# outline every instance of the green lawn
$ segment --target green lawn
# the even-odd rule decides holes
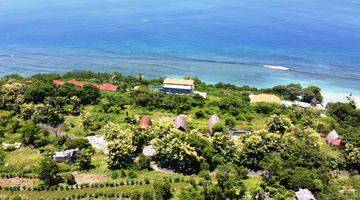
[[[255,191],[257,187],[259,187],[262,181],[262,177],[249,177],[249,178],[243,181],[245,187],[247,191],[251,192]]]
[[[35,151],[30,149],[26,147],[23,147],[21,148],[11,152],[6,152],[5,157],[5,163],[11,165],[15,165],[30,166],[34,165],[39,164],[42,158],[42,156]]]
[[[92,157],[92,164],[96,167],[90,171],[99,172],[105,172],[109,171],[107,164],[107,155],[106,155],[102,153],[95,153]]]

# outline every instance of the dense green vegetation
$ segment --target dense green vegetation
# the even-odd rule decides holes
[[[360,183],[357,173],[360,168],[360,110],[355,108],[352,104],[340,103],[329,104],[326,111],[321,111],[310,108],[290,107],[275,104],[259,103],[251,103],[249,97],[251,93],[271,93],[279,95],[283,99],[310,102],[323,100],[320,89],[313,86],[302,88],[298,83],[266,89],[259,89],[220,83],[213,85],[203,83],[195,77],[196,90],[207,92],[207,99],[194,95],[168,95],[151,88],[162,84],[162,79],[145,80],[141,77],[124,76],[117,73],[70,72],[63,75],[53,74],[40,74],[29,77],[14,75],[2,77],[0,81],[0,139],[3,144],[21,143],[22,147],[18,149],[13,148],[0,149],[0,173],[3,178],[20,177],[35,178],[37,184],[30,186],[1,186],[0,195],[16,199],[27,196],[35,200],[41,196],[60,199],[68,197],[74,199],[93,197],[111,198],[120,197],[135,199],[245,199],[263,199],[269,196],[275,199],[285,199],[293,197],[299,188],[306,188],[312,191],[318,199],[359,199]],[[78,158],[69,160],[63,163],[55,163],[51,157],[55,152],[69,149],[78,149],[82,152]],[[92,135],[101,135],[107,138],[109,154],[104,154],[93,148],[85,138]],[[326,135],[335,128],[341,136],[344,145],[340,148],[329,147],[325,142]],[[189,131],[183,132],[174,128],[172,120],[179,114],[186,115]],[[58,88],[51,82],[55,79],[66,81],[73,79],[87,83],[81,88],[68,84]],[[91,84],[110,83],[118,85],[118,92],[101,92]],[[103,177],[103,182],[94,184],[77,182],[78,175]],[[147,129],[138,127],[139,118],[146,114],[152,118],[153,126]],[[218,115],[222,121],[214,125],[212,135],[208,133],[207,120],[214,114]],[[229,135],[229,131],[234,128],[251,131],[251,133],[234,138]],[[154,157],[146,157],[142,152],[143,148],[151,144],[157,152]],[[54,128],[59,135],[40,127],[39,124],[45,124]],[[150,171],[154,165],[167,170],[160,172]],[[339,177],[333,174],[336,170],[346,174]],[[264,173],[252,175],[259,170]]]

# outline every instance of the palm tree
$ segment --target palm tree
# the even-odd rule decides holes
[[[137,79],[140,83],[140,85],[143,81],[143,74],[142,73],[138,73],[137,75]]]

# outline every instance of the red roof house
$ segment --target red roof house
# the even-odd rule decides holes
[[[67,82],[67,83],[75,86],[78,87],[82,88],[85,84],[81,82],[75,80],[71,80]]]
[[[118,86],[111,84],[110,84],[107,83],[99,85],[94,83],[90,85],[92,85],[102,91],[109,91],[116,92],[118,87]],[[79,81],[73,80],[71,80],[66,83],[72,85],[74,86],[79,87],[81,88],[84,87],[85,83]],[[60,80],[53,80],[53,83],[58,87],[60,87],[64,85],[65,83]]]
[[[116,92],[117,90],[117,86],[112,84],[103,84],[99,86],[99,90],[104,91],[109,91]]]
[[[54,83],[56,87],[60,87],[64,85],[65,83],[63,81],[59,80],[53,80],[53,85]]]

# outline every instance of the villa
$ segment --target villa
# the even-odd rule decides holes
[[[170,94],[193,94],[195,89],[194,82],[193,80],[178,79],[166,78],[163,82],[163,91]]]

